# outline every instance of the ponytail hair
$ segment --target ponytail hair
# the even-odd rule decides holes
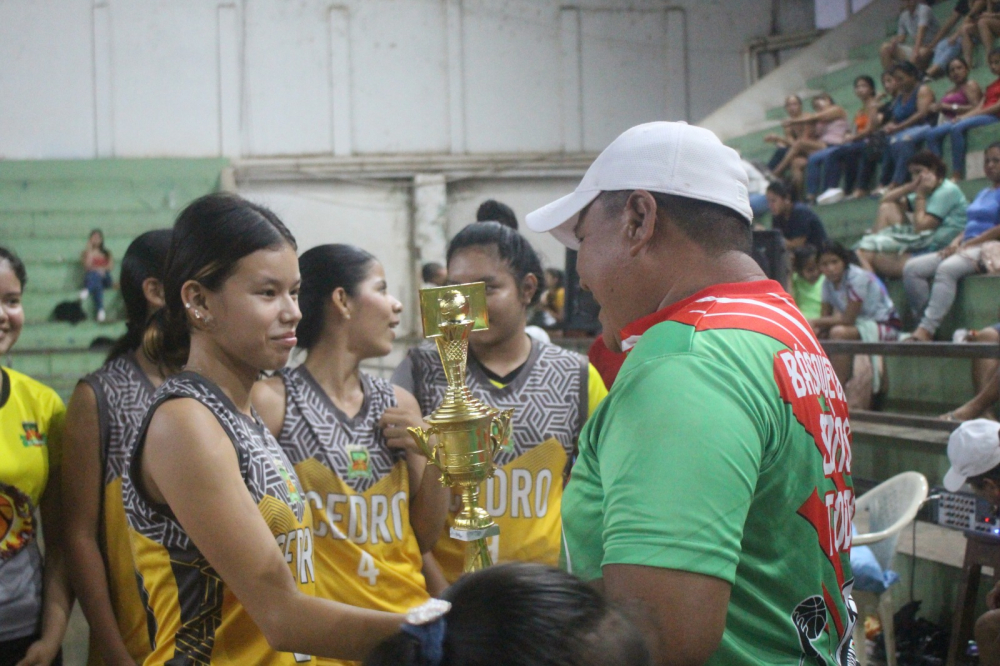
[[[141,348],[151,317],[150,306],[142,286],[146,279],[153,278],[163,283],[164,271],[171,240],[171,229],[160,229],[146,232],[134,239],[126,251],[121,261],[120,290],[124,302],[126,315],[126,333],[118,339],[110,351],[107,360],[111,360]]]
[[[651,662],[649,651],[639,631],[599,593],[586,583],[566,572],[539,564],[515,562],[496,566],[464,576],[445,591],[444,598],[452,603],[452,608],[444,617],[441,666],[469,666],[491,664],[517,664],[521,666],[648,666]],[[423,666],[427,661],[421,640],[406,632],[399,632],[382,642],[364,662],[364,666]]]
[[[308,350],[315,344],[323,330],[327,304],[332,292],[341,287],[350,296],[356,295],[358,285],[368,276],[371,265],[376,259],[373,255],[358,247],[342,244],[328,244],[311,248],[299,258],[300,271],[302,279],[299,295],[299,306],[303,316],[296,329],[299,347]]]
[[[163,280],[164,286],[165,306],[155,314],[143,340],[143,350],[150,359],[162,367],[172,371],[178,370],[186,363],[190,342],[190,330],[188,318],[181,295],[181,287],[192,279],[212,291],[218,290],[233,272],[241,259],[257,251],[265,249],[296,248],[295,238],[281,220],[271,211],[231,193],[213,193],[196,199],[182,211],[175,222]]]

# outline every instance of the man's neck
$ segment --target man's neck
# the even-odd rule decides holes
[[[754,259],[745,253],[733,251],[724,253],[711,259],[708,265],[712,267],[708,270],[694,270],[681,272],[682,277],[668,288],[655,311],[664,309],[709,287],[720,284],[762,281],[769,279]]]

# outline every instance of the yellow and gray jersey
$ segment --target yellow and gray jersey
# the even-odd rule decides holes
[[[386,410],[397,404],[393,386],[387,381],[360,373],[365,400],[359,412],[351,418],[337,407],[304,366],[282,372],[286,394],[285,418],[278,440],[294,466],[313,511],[318,596],[361,607],[401,613],[428,600],[420,550],[409,520],[410,492],[405,453],[388,448],[378,423]],[[353,663],[316,660],[320,663]]]
[[[488,543],[495,562],[518,560],[558,565],[561,540],[560,509],[565,473],[572,458],[578,437],[588,415],[589,363],[585,357],[552,344],[533,340],[529,357],[515,377],[504,386],[489,378],[480,365],[470,358],[466,374],[466,383],[475,397],[498,409],[515,408],[510,446],[498,457],[496,475],[483,484],[480,501],[500,527],[500,536],[489,538]],[[393,376],[392,382],[414,394],[424,415],[429,415],[442,401],[448,384],[435,345],[426,342],[410,351]],[[456,580],[463,570],[465,544],[449,538],[447,528],[433,552],[449,581]],[[459,507],[456,493],[449,516],[448,527]]]
[[[94,391],[97,405],[103,482],[101,544],[105,556],[110,598],[121,635],[130,655],[138,664],[150,654],[150,631],[144,603],[139,596],[122,498],[122,477],[130,443],[136,439],[147,411],[152,402],[155,389],[130,352],[110,360],[99,369],[81,379]],[[89,664],[101,663],[96,650],[91,650]]]
[[[303,491],[288,459],[255,412],[253,417],[240,413],[219,387],[197,374],[187,371],[167,380],[157,391],[128,457],[123,480],[123,499],[140,589],[150,619],[152,652],[146,664],[279,664],[312,663],[312,657],[274,652],[241,604],[166,507],[152,502],[141,487],[140,463],[147,430],[154,411],[167,400],[187,397],[198,401],[211,411],[233,443],[246,487],[287,560],[296,583],[305,593],[314,594],[312,515],[305,501]]]

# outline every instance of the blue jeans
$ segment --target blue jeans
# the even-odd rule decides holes
[[[889,168],[889,156],[891,156],[892,165],[892,177],[890,182],[896,185],[903,184],[909,180],[907,167],[909,159],[917,152],[918,145],[932,128],[925,124],[908,128],[891,135],[889,147],[883,160],[883,182],[885,182],[885,173]]]
[[[1000,118],[992,115],[978,115],[956,122],[944,123],[932,129],[926,136],[927,148],[941,157],[943,149],[943,141],[946,136],[950,137],[952,156],[952,169],[953,173],[964,175],[967,149],[966,132],[970,129],[999,122]]]
[[[93,300],[96,310],[100,310],[104,309],[104,290],[111,287],[113,283],[110,272],[101,270],[92,270],[86,272],[84,282],[87,290]]]
[[[836,187],[840,180],[841,172],[839,160],[833,159],[835,155],[843,146],[835,145],[816,151],[809,156],[806,169],[805,180],[807,194],[815,196],[829,188]]]
[[[769,170],[773,171],[784,158],[789,149],[786,147],[778,147],[775,151],[767,164]]]

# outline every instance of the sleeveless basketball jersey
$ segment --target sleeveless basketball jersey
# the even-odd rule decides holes
[[[410,493],[405,453],[387,448],[378,423],[386,409],[397,405],[393,386],[387,381],[360,373],[365,400],[358,414],[350,419],[337,407],[304,366],[282,371],[286,394],[286,409],[279,442],[294,466],[313,511],[317,588],[317,596],[361,607],[402,614],[429,599],[421,569],[422,556],[409,519]],[[357,663],[317,659],[318,663],[340,664]]]
[[[492,383],[479,364],[470,358],[466,374],[466,383],[475,397],[498,409],[515,408],[510,448],[499,456],[495,475],[481,487],[480,502],[500,527],[500,535],[487,540],[495,564],[515,560],[558,565],[561,542],[561,521],[560,512],[564,475],[588,413],[588,362],[585,357],[552,344],[533,340],[528,360],[512,382],[501,388]],[[443,401],[447,383],[436,345],[425,343],[409,351],[408,359],[412,366],[414,392],[423,414],[428,415]],[[454,493],[445,533],[432,551],[449,582],[454,582],[463,572],[466,543],[452,539],[448,531],[460,506],[458,494]]]
[[[123,483],[123,497],[141,595],[145,601],[152,651],[145,664],[211,664],[216,665],[313,663],[311,656],[278,653],[269,646],[259,628],[165,506],[155,504],[146,497],[139,482],[141,457],[150,421],[157,407],[174,398],[191,398],[200,402],[213,413],[236,448],[241,473],[247,488],[285,556],[297,585],[308,594],[314,593],[311,515],[295,473],[279,445],[254,412],[253,418],[238,412],[232,402],[218,387],[196,373],[184,372],[169,379],[158,389],[126,461]]]
[[[109,361],[93,373],[80,379],[94,390],[97,405],[103,475],[103,488],[100,537],[105,558],[110,597],[121,635],[129,654],[138,664],[150,654],[150,639],[144,604],[139,595],[122,498],[122,476],[129,445],[136,438],[154,394],[155,389],[132,355],[126,354]],[[101,664],[97,650],[91,648],[88,664]]]

